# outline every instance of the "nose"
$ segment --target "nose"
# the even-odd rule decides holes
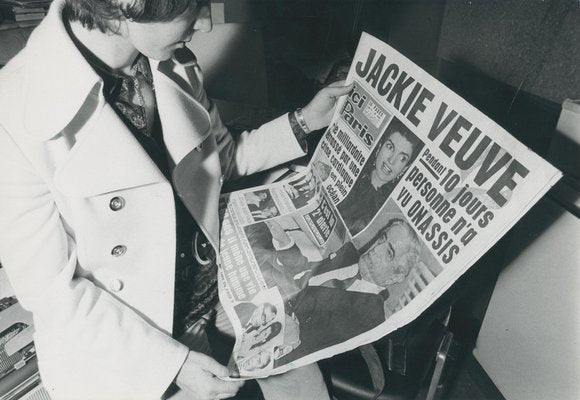
[[[194,31],[197,31],[205,33],[209,32],[212,30],[211,9],[209,4],[201,7],[198,14],[196,21],[193,27]]]

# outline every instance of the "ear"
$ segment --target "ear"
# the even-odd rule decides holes
[[[118,27],[117,34],[123,38],[127,38],[129,35],[130,29],[130,25],[135,23],[132,19],[128,19],[122,18],[117,21]]]

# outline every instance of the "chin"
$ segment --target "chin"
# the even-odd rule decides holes
[[[392,181],[393,179],[393,177],[389,175],[386,175],[381,172],[377,172],[376,176],[380,182],[381,184],[381,186]]]
[[[392,174],[388,174],[390,175],[386,175],[384,181],[386,183],[392,182],[395,178],[396,175]]]
[[[157,52],[143,52],[144,55],[153,60],[160,61],[165,61],[171,58],[173,54],[173,51],[159,51]]]

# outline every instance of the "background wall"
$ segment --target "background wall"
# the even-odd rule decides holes
[[[560,103],[566,98],[578,97],[580,90],[580,75],[577,70],[580,63],[580,2],[572,0],[448,0],[445,11],[439,43],[438,54],[442,58],[471,66],[490,77],[546,99]]]

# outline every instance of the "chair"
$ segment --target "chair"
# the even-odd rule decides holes
[[[447,328],[451,312],[451,307],[437,316],[425,314],[417,321],[373,343],[320,362],[334,400],[397,400],[420,399],[433,400],[440,391],[444,371],[453,339],[453,334]]]

